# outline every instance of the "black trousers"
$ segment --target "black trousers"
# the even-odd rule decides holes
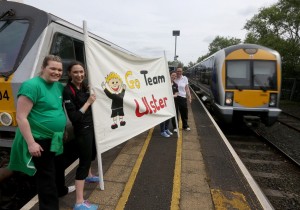
[[[187,129],[185,128],[189,127],[188,122],[188,112],[187,99],[183,97],[177,96],[175,100],[175,106],[176,110],[177,120],[179,120],[179,114],[178,116],[179,112],[181,117],[183,128],[183,129]],[[172,119],[172,123],[174,130],[176,127],[176,125],[175,118]]]
[[[56,184],[58,192],[58,196],[61,197],[67,194],[68,194],[68,187],[66,187],[65,182],[65,170],[66,166],[64,154],[60,154],[62,155],[55,156],[55,163],[56,171],[55,169],[56,177]]]
[[[95,141],[94,130],[92,126],[89,127],[81,129],[77,134],[76,132],[76,142],[78,151],[79,159],[79,165],[76,172],[76,180],[84,180],[88,175],[89,169],[91,165],[91,161],[95,159],[96,155]]]
[[[44,151],[42,152],[40,157],[33,157],[32,159],[37,170],[36,174],[35,174],[37,190],[39,201],[39,210],[59,210],[59,202],[56,184],[55,154],[55,153],[50,151],[51,139],[35,140],[42,147]]]
[[[175,98],[174,99],[175,108],[176,112],[177,120],[179,120],[179,114],[178,116],[179,112],[178,114],[179,110],[178,112],[178,106],[177,97]],[[173,129],[177,129],[176,124],[176,119],[174,116],[171,121],[172,121],[172,123]]]

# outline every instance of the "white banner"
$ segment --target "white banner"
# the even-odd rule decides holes
[[[168,66],[165,57],[149,59],[134,56],[113,48],[88,37],[86,41],[87,66],[88,72],[89,83],[95,92],[97,100],[92,105],[97,148],[98,155],[149,129],[158,124],[176,115]]]

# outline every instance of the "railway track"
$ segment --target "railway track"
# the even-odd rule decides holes
[[[245,126],[243,127],[235,126],[232,128],[222,128],[225,135],[255,180],[271,203],[275,209],[281,210],[282,209],[300,209],[300,167],[295,164],[285,155],[271,145],[260,135]]]
[[[300,132],[300,118],[289,113],[283,111],[280,115],[278,121],[280,123],[283,125],[287,126],[289,128],[294,130],[298,132]]]
[[[251,129],[242,123],[232,125],[225,125],[219,122],[219,125],[228,140],[258,185],[276,210],[289,209],[300,209],[300,141],[300,132],[293,128],[293,125],[292,120],[287,120],[287,117],[281,121],[276,123],[270,127],[260,124],[258,126]],[[289,126],[284,125],[289,123]]]
[[[284,155],[297,165],[299,168],[300,166],[300,132],[295,129],[278,122],[279,123],[275,123],[272,127],[266,127],[263,125],[259,125],[258,127],[252,128],[254,132],[270,144],[271,144],[275,147]]]

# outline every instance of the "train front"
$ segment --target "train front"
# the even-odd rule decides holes
[[[221,114],[224,120],[228,122],[236,121],[239,119],[243,119],[248,122],[256,122],[261,121],[267,125],[272,125],[277,119],[281,111],[278,107],[279,105],[281,82],[281,61],[279,53],[275,51],[258,45],[246,44],[230,47],[225,49],[224,61],[220,72],[220,79],[222,84],[219,89],[223,89],[221,97],[220,105]]]
[[[33,7],[15,2],[4,1],[0,1],[0,80],[0,146],[10,147],[12,143],[17,126],[16,115],[16,103],[18,90],[23,81],[32,77],[34,66],[38,57],[39,38],[47,24],[48,20],[47,14]]]

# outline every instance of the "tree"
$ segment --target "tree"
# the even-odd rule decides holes
[[[184,66],[184,64],[180,61],[176,60],[178,61],[168,61],[169,70],[172,71],[172,70],[176,70],[177,67],[179,67],[183,68]]]
[[[197,59],[197,63],[198,63],[211,55],[212,54],[208,53],[206,54],[201,56]]]
[[[241,39],[236,38],[232,37],[224,37],[218,36],[210,43],[209,48],[209,54],[211,55],[216,52],[220,50],[229,46],[234,45],[241,43]]]
[[[203,55],[202,56],[198,58],[197,63],[201,61],[218,51],[224,48],[241,43],[241,39],[236,38],[232,37],[225,37],[217,36],[209,45],[209,52],[207,54]]]
[[[283,74],[285,77],[296,76],[300,77],[300,36],[299,32],[300,28],[300,1],[296,0],[279,0],[279,2],[267,8],[263,8],[251,19],[245,24],[244,29],[248,30],[246,35],[245,42],[250,43],[254,43],[262,45],[276,50],[281,54],[282,58],[282,64]]]
[[[189,62],[187,67],[189,68],[195,65],[195,63],[194,63],[191,61]]]

